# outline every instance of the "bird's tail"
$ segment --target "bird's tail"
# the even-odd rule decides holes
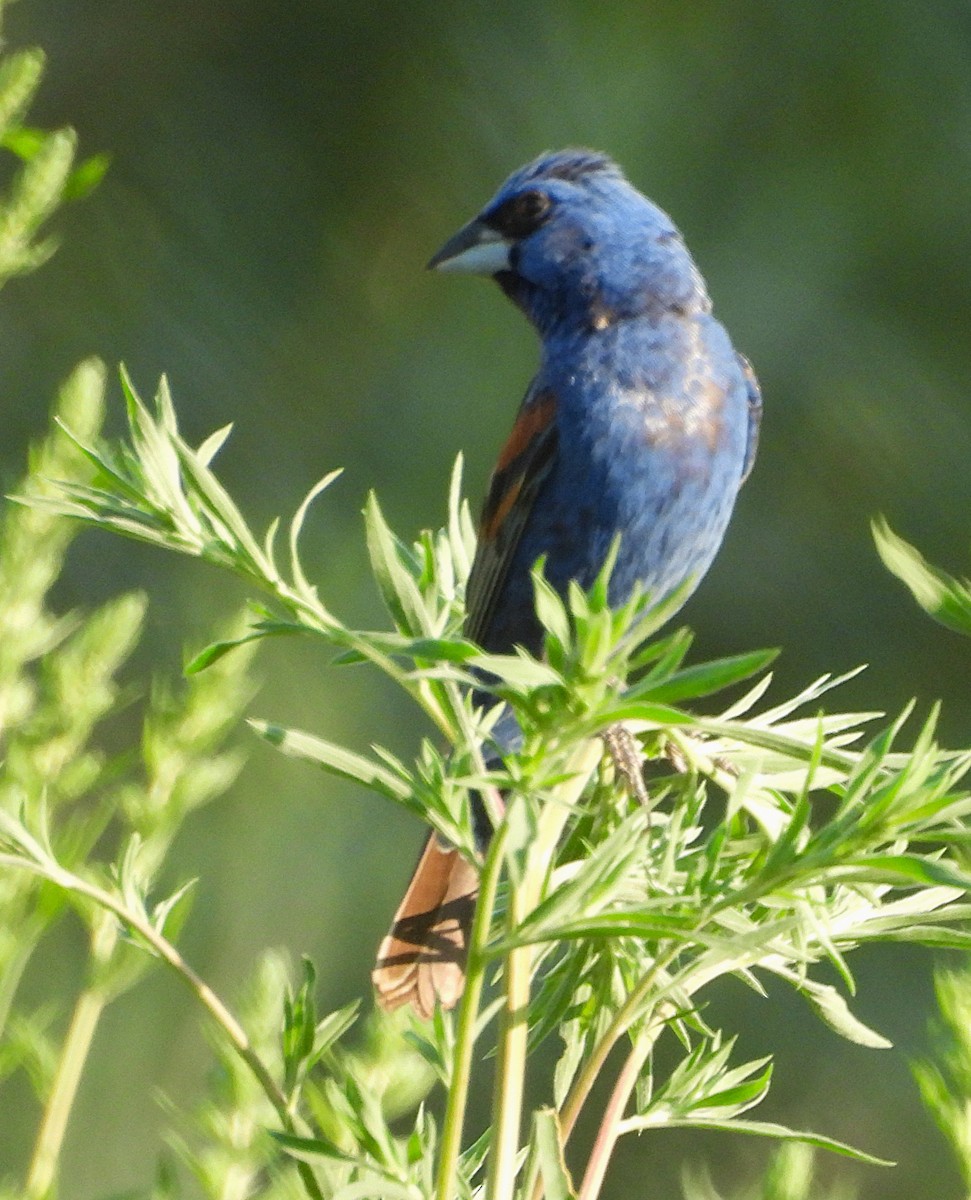
[[[477,871],[458,851],[442,843],[433,832],[428,839],[390,930],[380,945],[372,979],[379,1005],[389,1011],[410,1003],[420,1018],[431,1017],[436,1000],[445,1008],[454,1008],[464,989],[466,959],[479,882]]]

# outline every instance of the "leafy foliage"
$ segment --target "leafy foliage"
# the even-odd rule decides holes
[[[966,1189],[971,1187],[971,1110],[967,1101],[971,1093],[971,980],[966,966],[959,970],[943,969],[937,973],[936,987],[941,1019],[934,1031],[938,1045],[937,1062],[927,1061],[915,1063],[913,1068],[924,1102],[950,1145],[960,1170]]]
[[[364,514],[372,565],[394,629],[368,632],[345,625],[325,605],[299,565],[299,533],[316,487],[291,522],[285,570],[274,553],[275,528],[256,538],[211,469],[225,430],[195,450],[182,439],[165,384],[150,409],[125,382],[132,440],[114,448],[71,434],[92,472],[91,483],[65,483],[42,507],[229,567],[266,594],[242,635],[218,642],[192,664],[200,679],[264,637],[307,634],[337,650],[336,664],[365,660],[388,674],[436,721],[442,741],[424,744],[412,765],[376,745],[369,754],[353,753],[310,733],[254,721],[255,730],[281,749],[410,808],[475,859],[470,813],[471,792],[484,793],[497,828],[486,858],[463,1007],[410,1030],[411,1043],[450,1090],[442,1128],[420,1104],[407,1135],[392,1133],[378,1087],[363,1085],[362,1060],[334,1046],[351,1013],[316,1017],[311,967],[284,1011],[279,1090],[296,1122],[284,1123],[277,1143],[310,1172],[321,1195],[470,1196],[484,1179],[487,1196],[598,1195],[615,1141],[628,1133],[684,1126],[752,1134],[878,1160],[822,1135],[789,1129],[750,1116],[770,1088],[770,1064],[735,1062],[732,1041],[702,1017],[703,993],[716,980],[731,975],[761,994],[766,976],[785,980],[839,1035],[875,1049],[890,1044],[852,1013],[851,951],[865,942],[900,940],[964,948],[968,943],[964,851],[971,797],[962,786],[971,755],[936,745],[933,713],[901,749],[906,713],[881,728],[874,713],[820,713],[819,700],[842,680],[821,678],[787,701],[766,703],[768,651],[706,664],[686,664],[691,637],[683,630],[655,637],[670,612],[639,596],[615,612],[606,603],[610,564],[588,594],[574,588],[564,602],[536,574],[537,607],[547,632],[545,657],[482,654],[461,636],[461,598],[474,544],[456,467],[445,527],[408,545],[391,531],[372,497]],[[475,1053],[497,1015],[494,1126],[483,1139],[463,1149],[461,1135]],[[617,1046],[627,1048],[580,1184],[574,1185],[564,1159],[577,1120]],[[555,1034],[561,1047],[545,1108],[533,1115],[529,1142],[520,1143],[522,1087],[531,1048]],[[602,750],[602,735],[620,720],[634,737],[648,803]],[[657,1076],[653,1049],[665,1033],[682,1045],[681,1061]],[[685,708],[748,680],[747,688],[727,705]],[[468,699],[472,683],[501,702],[483,714]],[[493,731],[512,714],[519,729],[514,750]],[[818,974],[825,965],[843,982],[839,989]],[[485,985],[499,988],[494,1004],[483,1000]]]
[[[0,1084],[22,1071],[40,1102],[37,1136],[24,1181],[6,1194],[48,1198],[58,1182],[61,1146],[91,1042],[104,1011],[156,965],[176,971],[210,1019],[218,1065],[207,1098],[193,1109],[170,1102],[173,1156],[160,1163],[153,1198],[181,1196],[186,1172],[205,1197],[452,1197],[597,1197],[619,1137],[677,1127],[726,1130],[781,1142],[758,1195],[796,1200],[809,1195],[811,1147],[877,1162],[835,1139],[753,1117],[771,1085],[770,1061],[736,1061],[734,1040],[705,1019],[706,989],[728,975],[762,995],[768,976],[793,986],[832,1031],[869,1048],[889,1045],[853,1013],[852,951],[870,941],[967,947],[968,753],[937,746],[932,713],[902,749],[905,714],[883,726],[875,713],[822,713],[818,703],[843,680],[822,678],[787,700],[768,702],[770,651],[690,664],[687,630],[657,636],[673,609],[637,596],[616,612],[606,605],[609,564],[590,592],[558,597],[536,571],[537,608],[547,633],[544,657],[484,655],[461,635],[463,592],[475,543],[457,464],[444,526],[410,544],[392,532],[373,496],[365,512],[368,553],[391,627],[376,632],[345,625],[322,600],[300,564],[299,537],[312,502],[337,476],[327,475],[297,508],[280,555],[277,523],[257,538],[211,467],[229,429],[194,448],[183,440],[165,382],[150,408],[123,377],[129,423],[127,444],[100,443],[103,369],[85,362],[65,385],[57,409],[62,428],[34,453],[31,471],[0,533],[0,980]],[[366,661],[392,678],[433,721],[440,735],[408,762],[377,746],[360,755],[312,733],[254,720],[254,730],[286,753],[371,789],[419,814],[481,867],[481,889],[462,1008],[425,1024],[370,1016],[348,1047],[358,1005],[319,1015],[311,963],[296,984],[279,956],[266,954],[236,1016],[187,963],[176,944],[190,888],[155,895],[167,852],[187,817],[230,786],[240,759],[224,745],[250,695],[247,657],[264,638],[309,635],[341,665]],[[123,595],[89,615],[55,616],[45,600],[73,533],[65,515],[221,565],[263,593],[244,627],[228,630],[194,660],[183,687],[155,687],[146,706],[140,752],[115,761],[99,747],[99,725],[130,698],[118,678],[138,637],[145,599]],[[43,261],[55,244],[41,231],[60,202],[88,191],[105,171],[103,156],[75,165],[72,132],[43,133],[21,122],[41,73],[41,55],[29,50],[0,65],[0,142],[20,163],[0,212],[0,282]],[[48,1009],[30,1010],[19,997],[24,970],[62,920],[79,921],[88,942],[87,970],[63,1033]],[[967,982],[941,982],[940,1000],[956,1046],[947,1072],[923,1065],[917,1079],[967,1174],[966,1071]],[[968,592],[881,526],[877,540],[885,559],[937,619],[968,632]],[[463,1131],[469,1094],[492,1048],[493,1125],[472,1141]],[[577,1165],[571,1140],[579,1115],[601,1103],[596,1085],[617,1063],[588,1161]],[[559,1053],[552,1076],[536,1083],[545,1101],[524,1121],[524,1085],[538,1044],[555,1038]],[[471,830],[471,794],[483,795],[496,830],[482,861]],[[713,1184],[700,1173],[684,1179],[687,1196],[715,1200]],[[602,752],[620,721],[634,747],[627,756]],[[448,1092],[441,1120],[424,1103],[436,1083]],[[470,700],[472,684],[497,702],[482,712]],[[662,1036],[681,1054],[655,1060]],[[727,705],[710,697],[746,685]]]
[[[0,841],[3,845],[0,891],[4,934],[0,942],[0,977],[2,981],[0,1079],[25,1068],[43,1110],[23,1196],[47,1196],[80,1074],[103,1011],[141,979],[152,963],[124,933],[109,907],[97,902],[104,887],[159,935],[173,936],[187,913],[187,889],[160,897],[152,895],[171,842],[189,814],[227,790],[240,766],[239,754],[221,748],[250,694],[246,654],[177,690],[157,684],[146,707],[140,757],[111,758],[98,747],[98,725],[130,699],[117,678],[138,638],[145,609],[145,598],[134,594],[113,599],[91,614],[58,618],[47,609],[45,598],[70,539],[71,526],[34,508],[10,508],[0,534],[0,660],[3,760],[0,770]],[[30,1012],[16,1001],[27,965],[56,924],[70,917],[80,919],[88,940],[88,967],[65,1032],[55,1035],[48,1011]],[[64,434],[57,432],[35,452],[24,494],[37,497],[50,490],[49,478],[83,475],[85,463]],[[94,433],[101,416],[102,374],[95,364],[83,364],[63,388],[59,415]],[[99,849],[106,845],[118,847],[116,860],[98,864]]]

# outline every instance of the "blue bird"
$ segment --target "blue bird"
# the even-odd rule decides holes
[[[543,155],[512,174],[478,216],[452,237],[429,262],[436,270],[491,275],[536,328],[541,342],[540,363],[491,479],[480,522],[478,547],[467,588],[465,634],[489,652],[507,653],[519,644],[538,656],[543,635],[535,610],[530,571],[542,555],[547,579],[562,595],[571,581],[589,588],[619,533],[618,557],[610,579],[610,603],[622,604],[637,585],[658,599],[698,583],[720,547],[739,490],[754,462],[762,405],[756,376],[714,317],[703,279],[671,219],[629,183],[614,161],[595,151],[572,149]],[[464,985],[463,968],[478,884],[476,868],[432,834],[379,954],[373,978],[379,1003],[389,1010],[409,1002],[421,1016],[456,1003]]]

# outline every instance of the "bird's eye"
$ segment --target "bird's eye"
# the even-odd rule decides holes
[[[536,230],[548,216],[551,208],[551,200],[545,193],[537,190],[530,190],[512,197],[497,208],[487,219],[487,223],[504,237],[517,239],[526,236]]]

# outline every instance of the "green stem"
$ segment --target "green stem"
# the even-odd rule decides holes
[[[493,1142],[485,1200],[511,1200],[515,1187],[528,1042],[528,1007],[535,946],[528,944],[510,949],[504,965],[505,997],[500,1024],[493,1112]],[[602,754],[600,740],[591,740],[578,746],[567,765],[568,779],[545,805],[540,813],[535,841],[527,853],[525,869],[518,883],[511,875],[507,919],[507,935],[512,941],[526,917],[533,911],[542,896],[554,858],[558,840],[575,804]]]
[[[458,1193],[456,1176],[469,1089],[476,1028],[487,963],[484,953],[489,937],[499,881],[503,864],[507,827],[501,823],[493,839],[485,862],[470,940],[465,989],[459,1014],[454,1060],[442,1133],[441,1148],[434,1200],[451,1200]]]
[[[530,985],[530,971],[533,947],[525,946],[509,951],[504,968],[505,997],[500,1022],[493,1110],[493,1140],[486,1191],[486,1200],[511,1200],[514,1192],[524,1084],[528,1029],[527,1017]],[[529,909],[525,881],[517,886],[511,884],[507,913],[507,932],[512,938]]]
[[[253,1048],[245,1031],[230,1010],[184,959],[174,945],[158,932],[144,915],[129,908],[121,898],[74,874],[52,861],[31,859],[5,854],[0,856],[0,865],[26,869],[49,880],[59,887],[91,899],[102,908],[111,912],[135,932],[165,962],[176,972],[231,1043],[253,1074],[273,1106],[284,1130],[289,1133],[299,1133],[285,1096],[269,1069]],[[314,1200],[324,1200],[309,1163],[297,1162],[297,1168],[307,1194]]]
[[[664,998],[674,982],[682,995],[691,996],[714,979],[727,972],[737,970],[746,964],[735,958],[730,962],[709,964],[703,971],[690,968],[664,988],[642,1033],[629,1054],[605,1112],[580,1194],[581,1200],[591,1200],[598,1195],[608,1160],[618,1137],[624,1109],[644,1059],[669,1021],[677,1012],[676,1006]],[[577,1077],[559,1114],[564,1148],[569,1139],[582,1109],[613,1047],[634,1022],[659,973],[677,956],[680,946],[672,946],[664,955],[660,956],[619,1010]],[[537,1187],[531,1200],[538,1200],[541,1193]]]
[[[672,946],[666,953],[658,958],[616,1014],[574,1082],[560,1114],[564,1145],[570,1136],[585,1102],[612,1049],[637,1017],[637,1012],[653,986],[658,975],[676,955],[680,947]]]
[[[25,1183],[25,1200],[43,1200],[50,1195],[56,1178],[58,1165],[69,1118],[96,1028],[109,998],[99,987],[86,988],[78,997],[61,1051],[57,1069],[43,1113]]]

